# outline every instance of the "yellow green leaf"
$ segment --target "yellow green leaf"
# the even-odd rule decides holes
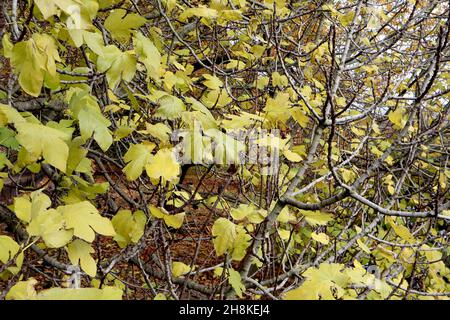
[[[296,289],[289,291],[284,295],[284,299],[289,300],[316,300],[320,299],[325,300],[333,300],[338,299],[344,295],[346,286],[350,281],[349,276],[342,272],[344,265],[340,264],[321,263],[318,268],[311,267],[302,274],[306,279],[301,286]]]
[[[110,31],[113,38],[121,42],[128,42],[131,36],[132,31],[137,29],[145,24],[146,20],[143,16],[134,13],[130,13],[125,10],[121,9],[113,9],[105,21],[104,25],[107,30]]]
[[[67,229],[73,229],[74,235],[88,242],[92,242],[95,237],[94,231],[105,236],[115,236],[114,227],[109,219],[101,216],[93,205],[88,201],[85,201],[56,208],[65,218],[65,225]]]
[[[179,214],[171,215],[168,214],[163,216],[163,218],[166,224],[167,225],[176,229],[180,228],[182,225],[184,220],[185,214],[186,213],[177,213]]]
[[[305,216],[306,221],[311,225],[313,226],[320,225],[325,225],[330,221],[333,219],[333,215],[328,213],[324,213],[319,211],[312,211],[300,210],[301,214]]]
[[[101,72],[106,72],[107,77],[110,89],[115,89],[122,80],[129,82],[133,79],[136,72],[136,68],[137,62],[135,55],[132,51],[122,52],[120,49],[113,45],[109,45],[105,47],[104,46],[102,55],[100,55],[97,61],[98,70]]]
[[[19,244],[10,237],[5,235],[0,235],[0,262],[5,263],[14,258],[14,257],[20,249],[20,248]]]
[[[33,216],[31,221],[26,229],[30,236],[40,236],[44,241],[47,247],[52,248],[59,248],[65,245],[72,239],[73,235],[73,230],[65,230],[66,224],[64,216],[58,211],[54,209],[50,209],[46,210],[42,210],[37,213],[37,215]]]
[[[186,106],[184,104],[179,98],[169,95],[165,95],[158,99],[158,104],[159,106],[154,116],[164,119],[172,120],[176,119],[180,117],[182,112],[186,110]]]
[[[311,236],[314,240],[323,244],[326,245],[329,243],[329,237],[324,233],[319,233],[313,232],[312,231]]]
[[[283,154],[286,158],[287,159],[292,162],[300,162],[302,159],[302,157],[298,154],[290,150],[285,148],[283,151]]]
[[[91,246],[91,244],[79,239],[77,239],[67,245],[66,250],[68,254],[69,259],[73,265],[80,265],[81,269],[87,274],[92,277],[95,277],[97,270],[97,266],[95,261],[90,254],[96,252]]]
[[[246,288],[242,282],[241,276],[240,273],[232,268],[230,268],[229,270],[228,268],[229,274],[228,282],[236,293],[239,298],[243,298],[242,297],[243,292],[245,292]]]
[[[125,173],[128,180],[132,181],[137,179],[141,174],[143,170],[148,163],[151,158],[151,152],[155,146],[152,142],[147,144],[132,144],[124,156],[124,161],[128,163],[123,170]]]
[[[179,277],[184,275],[190,272],[191,270],[191,268],[187,265],[182,262],[175,261],[173,262],[172,263],[172,272],[174,277]]]
[[[46,162],[52,165],[63,172],[65,173],[69,151],[69,148],[66,142],[70,137],[68,134],[62,131],[39,124],[31,123],[22,123],[22,122],[15,125],[18,132],[16,138],[19,142],[32,156],[37,157],[42,156]]]
[[[189,8],[184,10],[182,14],[179,17],[180,20],[183,21],[193,16],[206,18],[213,19],[217,18],[218,14],[217,10],[209,8],[205,6],[198,6],[200,7]]]
[[[180,173],[180,165],[177,161],[173,152],[172,149],[162,149],[157,152],[157,154],[151,158],[145,168],[147,174],[150,178],[157,179],[162,178],[166,181],[172,182],[177,179]]]
[[[218,218],[214,223],[212,229],[212,234],[214,237],[213,242],[214,246],[217,256],[220,256],[227,252],[229,249],[233,248],[233,244],[237,236],[237,229],[236,231],[237,226],[232,222],[224,218]]]
[[[32,299],[36,297],[37,293],[34,287],[37,283],[38,282],[34,278],[30,278],[26,281],[20,281],[18,282],[10,289],[5,297],[6,300],[23,300]]]
[[[148,76],[155,80],[159,80],[160,76],[161,55],[156,47],[151,40],[144,36],[138,32],[134,38],[134,44],[136,53],[138,56],[139,61],[140,61],[146,66]]]
[[[207,80],[203,81],[203,83],[205,86],[213,90],[220,90],[220,89],[223,85],[223,83],[218,77],[207,74],[203,74],[203,77]]]
[[[406,123],[406,119],[404,119],[404,112],[405,112],[403,108],[400,107],[395,110],[396,111],[391,111],[388,115],[389,120],[394,124],[395,128],[399,129],[403,128]]]
[[[119,210],[116,214],[111,221],[116,232],[114,239],[119,245],[122,249],[131,243],[137,243],[144,233],[144,231],[147,220],[145,213],[140,210],[136,211],[133,215],[130,210]]]

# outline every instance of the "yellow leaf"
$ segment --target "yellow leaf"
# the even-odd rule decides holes
[[[133,215],[130,210],[120,210],[116,214],[111,221],[113,225],[116,232],[114,239],[119,245],[122,249],[131,243],[137,243],[144,233],[145,226],[147,221],[147,218],[144,212],[140,210],[136,211]]]
[[[231,253],[232,260],[240,261],[245,256],[247,248],[250,244],[251,237],[247,234],[245,230],[242,226],[234,224],[234,223],[224,218],[218,218],[214,223],[212,229],[212,233],[214,237],[213,242],[214,246],[217,256],[220,256],[227,252]]]
[[[389,119],[394,125],[397,129],[401,129],[405,125],[406,121],[403,116],[404,114],[404,109],[400,107],[395,110],[396,111],[391,111],[388,116]]]
[[[286,241],[289,240],[291,233],[290,231],[282,228],[278,229],[278,231],[279,234],[281,239]]]
[[[324,233],[320,233],[318,234],[314,232],[312,232],[311,235],[312,238],[316,241],[326,245],[327,244],[329,243],[329,237]]]
[[[66,225],[66,221],[63,215],[58,211],[54,209],[47,210],[42,210],[38,212],[36,216],[34,216],[29,224],[26,229],[30,236],[40,236],[44,241],[47,247],[54,248],[58,248],[63,246],[67,244],[72,238],[73,234],[73,230],[65,230]]]
[[[188,18],[192,17],[193,16],[206,18],[213,19],[217,18],[218,14],[217,10],[213,9],[204,6],[200,6],[198,7],[197,7],[186,9],[183,12],[179,17],[180,21],[184,21]]]
[[[284,296],[284,300],[332,300],[341,298],[345,292],[344,288],[350,281],[349,276],[342,272],[344,265],[340,264],[321,263],[318,268],[311,267],[302,274],[306,279],[301,286],[296,289],[287,292]]]
[[[300,162],[302,159],[302,157],[298,154],[289,150],[290,149],[284,149],[283,152],[283,154],[289,161],[294,162]]]
[[[297,219],[290,211],[288,206],[286,205],[281,211],[278,216],[276,220],[282,223],[295,222]]]
[[[66,250],[68,254],[69,259],[73,265],[80,265],[82,270],[91,277],[95,277],[97,270],[97,266],[95,261],[90,254],[95,252],[95,251],[90,244],[80,239],[77,239],[67,245]]]
[[[357,243],[362,250],[368,254],[371,254],[371,250],[369,248],[361,239],[357,239]]]
[[[173,182],[173,181],[177,180],[180,173],[180,165],[177,161],[174,154],[172,149],[160,149],[156,155],[151,158],[145,168],[147,174],[150,178],[157,179],[161,178],[165,181]]]
[[[124,167],[123,171],[124,171],[128,180],[132,181],[137,179],[141,174],[144,168],[148,163],[151,158],[151,152],[156,145],[152,143],[147,144],[132,144],[128,150],[125,154],[123,159],[128,164]]]
[[[179,98],[169,95],[164,95],[158,99],[159,106],[154,116],[164,119],[172,120],[176,119],[180,117],[182,112],[186,110],[186,106],[184,104]]]
[[[231,286],[236,293],[239,298],[242,298],[242,293],[245,292],[246,288],[242,281],[240,273],[232,268],[231,268],[227,271],[229,271],[229,276],[228,281]]]
[[[4,235],[0,235],[0,262],[5,263],[14,258],[14,257],[17,253],[19,251],[20,247],[11,237]]]
[[[330,221],[333,219],[333,215],[329,214],[330,213],[325,213],[318,211],[312,211],[300,210],[301,214],[305,216],[306,221],[311,225],[313,226],[320,225],[325,225]]]
[[[146,20],[145,17],[138,14],[128,12],[122,9],[115,9],[110,11],[110,14],[104,23],[105,28],[110,32],[113,38],[121,42],[128,42],[130,37],[133,30],[138,28],[145,24]]]
[[[85,201],[56,208],[65,218],[65,225],[67,229],[73,229],[74,235],[88,242],[92,242],[95,237],[94,229],[98,233],[107,236],[115,236],[114,227],[109,219],[100,215],[95,207],[88,201]]]
[[[46,162],[52,165],[63,172],[65,173],[69,151],[69,148],[65,141],[69,139],[71,135],[59,130],[42,125],[33,123],[21,123],[23,122],[15,124],[18,134],[16,138],[23,147],[34,157],[39,157],[42,155]]]
[[[180,228],[184,220],[185,214],[186,213],[180,213],[173,215],[168,214],[165,209],[156,207],[152,205],[149,206],[150,212],[154,217],[155,217],[159,219],[163,219],[168,226],[172,227],[177,229]]]
[[[247,216],[252,214],[256,211],[256,207],[252,204],[248,205],[244,204],[240,204],[238,208],[233,208],[230,213],[234,220],[242,220],[247,217]]]
[[[212,234],[215,238],[213,240],[214,246],[217,256],[221,256],[229,249],[233,247],[233,243],[237,236],[236,225],[232,222],[224,218],[218,218],[214,223],[212,229]]]
[[[172,272],[174,277],[179,277],[188,273],[191,271],[191,268],[187,265],[182,262],[179,262],[175,261],[173,262],[172,263]]]
[[[207,74],[203,74],[203,77],[207,80],[203,81],[203,83],[205,86],[213,90],[221,90],[219,89],[223,86],[223,82],[220,79],[215,76],[214,76]]]
[[[176,229],[180,228],[182,225],[184,220],[185,214],[186,213],[177,213],[179,214],[171,215],[164,215],[163,219],[167,225]]]
[[[8,292],[8,293],[5,298],[7,300],[25,300],[34,298],[37,294],[35,289],[34,288],[38,281],[33,278],[30,278],[26,281],[20,281],[15,284]]]

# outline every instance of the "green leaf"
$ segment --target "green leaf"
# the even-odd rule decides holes
[[[92,242],[95,237],[94,231],[105,236],[115,236],[115,230],[110,220],[100,215],[95,207],[88,201],[84,201],[79,203],[58,207],[57,210],[65,217],[65,225],[67,229],[73,229],[74,235],[88,242]]]
[[[82,270],[91,277],[95,277],[97,270],[97,266],[95,261],[90,254],[95,252],[95,251],[90,244],[80,239],[77,239],[67,245],[66,250],[68,254],[69,259],[73,265],[80,265]]]
[[[65,141],[69,140],[71,138],[68,134],[56,129],[47,127],[43,125],[31,123],[22,123],[22,122],[15,125],[18,132],[16,138],[23,147],[33,156],[37,158],[41,156],[45,159],[45,161],[63,172],[66,171],[67,162],[69,151],[69,147]]]
[[[5,127],[1,128],[0,129],[0,145],[13,149],[13,150],[17,150],[19,146],[19,143],[15,137],[16,133],[12,130]]]

